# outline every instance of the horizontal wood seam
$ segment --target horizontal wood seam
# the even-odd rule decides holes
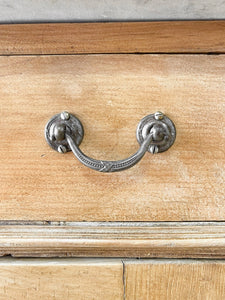
[[[124,56],[128,54],[135,55],[139,55],[137,56],[144,55],[175,55],[179,56],[188,55],[195,55],[208,56],[206,55],[213,56],[225,55],[225,50],[224,52],[182,52],[136,52],[138,53],[132,52],[121,53],[117,52],[117,53],[112,52],[100,53],[102,52],[96,53],[82,53],[62,54],[0,54],[0,57],[25,57],[44,56],[87,56],[102,55],[100,56],[109,55],[124,55]]]

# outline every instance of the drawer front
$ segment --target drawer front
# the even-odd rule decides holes
[[[224,140],[225,86],[225,55],[150,55],[115,54],[111,55],[30,56],[0,56],[0,67],[1,135],[3,137],[0,150],[1,170],[0,220],[113,221],[176,221],[199,220],[224,220],[225,212],[224,198],[225,164]],[[52,150],[47,144],[44,137],[44,128],[49,118],[65,109],[76,115],[83,123],[85,134],[81,147],[84,153],[98,159],[118,160],[127,157],[138,149],[135,132],[138,123],[144,116],[159,110],[164,112],[174,121],[177,131],[177,137],[173,146],[166,152],[155,155],[147,153],[138,165],[123,172],[106,174],[96,172],[83,166],[74,158],[72,153],[60,154]]]

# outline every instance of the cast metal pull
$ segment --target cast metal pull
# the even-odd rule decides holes
[[[79,147],[84,135],[83,127],[79,119],[73,115],[67,112],[63,112],[52,117],[47,124],[45,128],[45,137],[49,145],[55,150],[61,153],[65,153],[72,150],[77,159],[86,166],[94,170],[102,172],[115,172],[124,170],[132,167],[139,162],[147,151],[153,154],[163,152],[170,148],[174,142],[176,137],[176,131],[175,126],[171,120],[161,112],[157,112],[146,116],[139,123],[136,132],[136,136],[140,146],[139,150],[136,153],[125,159],[117,161],[96,160],[84,154]]]

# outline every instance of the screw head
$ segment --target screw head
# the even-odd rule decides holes
[[[70,114],[66,111],[65,111],[61,113],[60,116],[62,120],[69,120],[70,116]]]
[[[164,114],[161,112],[159,111],[154,114],[154,118],[157,120],[162,120],[164,118]]]
[[[153,154],[154,154],[158,153],[158,149],[159,151],[158,146],[154,145],[151,145],[149,149],[149,151]]]
[[[57,149],[59,153],[66,153],[67,151],[66,147],[62,145],[59,145]]]

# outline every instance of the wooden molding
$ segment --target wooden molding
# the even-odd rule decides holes
[[[122,222],[84,222],[66,223],[62,222],[56,223],[43,223],[45,222],[34,223],[2,222],[0,225],[0,256],[10,255],[13,256],[38,257],[79,257],[83,256],[92,257],[138,257],[179,258],[225,258],[225,222]]]
[[[225,53],[225,21],[177,21],[155,22],[130,22],[88,23],[22,24],[0,25],[0,55],[35,55],[58,54],[80,54],[113,53],[210,53]]]

